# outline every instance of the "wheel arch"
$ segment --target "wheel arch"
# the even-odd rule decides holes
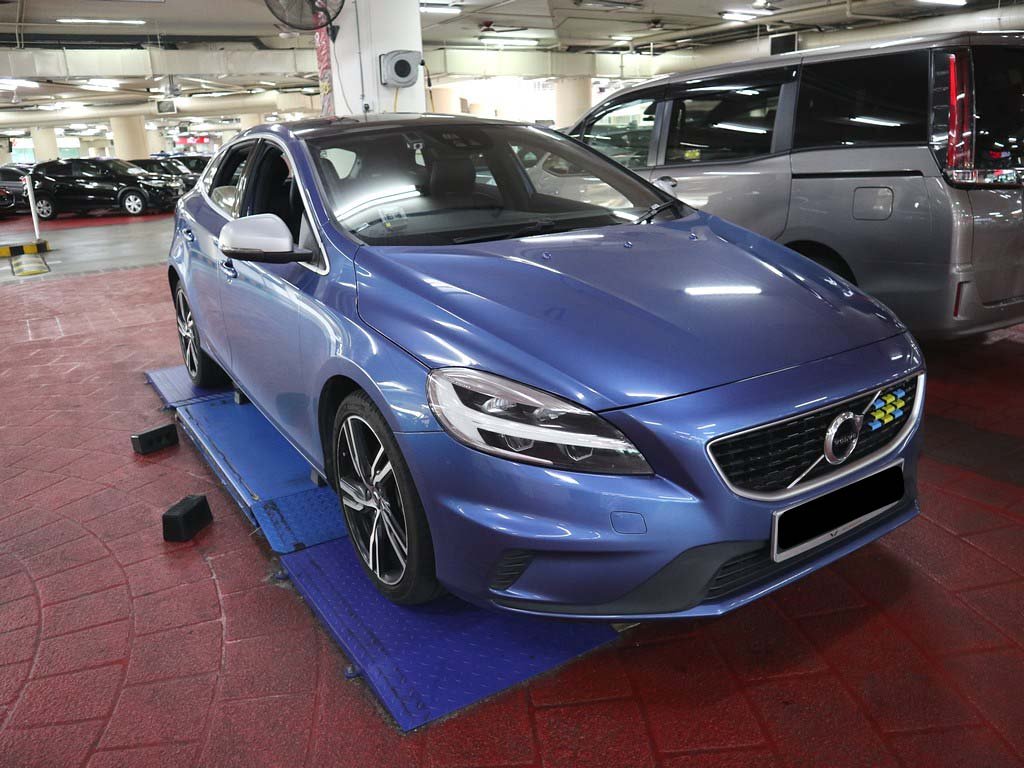
[[[117,202],[119,206],[123,204],[124,198],[129,194],[133,192],[138,193],[146,205],[149,205],[148,197],[142,188],[137,186],[129,186],[119,191],[117,198]]]
[[[786,247],[794,251],[837,274],[855,285],[858,284],[857,277],[849,263],[834,249],[818,241],[807,239],[798,239],[786,243]]]

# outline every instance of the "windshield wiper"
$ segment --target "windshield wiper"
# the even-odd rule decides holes
[[[557,226],[557,222],[552,219],[535,219],[522,226],[504,232],[484,234],[469,235],[453,238],[452,243],[461,244],[500,239],[513,239],[539,233],[548,230]]]
[[[649,222],[658,215],[669,208],[679,204],[679,200],[672,200],[663,202],[659,204],[652,204],[646,212],[637,217],[633,224],[643,224]]]

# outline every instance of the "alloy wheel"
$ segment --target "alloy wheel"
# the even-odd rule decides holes
[[[127,212],[133,215],[141,214],[144,204],[142,199],[138,194],[131,193],[125,197],[124,206]]]
[[[193,316],[183,290],[179,289],[177,293],[176,307],[177,329],[183,358],[188,372],[192,378],[198,376],[199,360],[199,353],[197,335]]]
[[[369,423],[359,416],[349,415],[344,421],[338,438],[336,479],[350,533],[357,550],[370,571],[385,585],[392,586],[398,583],[405,574],[408,557],[408,535],[404,504],[392,463],[381,440]]]
[[[39,216],[43,218],[49,218],[52,214],[52,203],[47,199],[36,199],[36,210]]]

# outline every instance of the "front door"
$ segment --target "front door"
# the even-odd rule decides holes
[[[791,138],[791,122],[779,117],[791,111],[786,102],[796,87],[791,68],[685,83],[671,95],[658,114],[667,124],[661,134],[663,144],[659,151],[659,166],[646,173],[647,177],[689,204],[773,239],[785,230],[790,195],[791,171],[788,151]]]
[[[310,270],[298,263],[278,265],[246,262],[235,259],[224,259],[225,265],[221,290],[221,305],[231,353],[231,368],[239,384],[276,426],[287,434],[293,434],[305,424],[307,400],[302,375],[299,336],[299,292],[295,284],[311,275]],[[290,166],[283,152],[274,144],[266,142],[257,153],[244,181],[245,190],[239,211],[246,214],[272,213],[281,217],[292,230],[297,242],[299,227],[295,217],[302,217],[302,203],[292,192],[293,181]]]

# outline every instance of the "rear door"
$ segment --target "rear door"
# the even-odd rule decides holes
[[[774,239],[785,229],[789,200],[791,173],[789,157],[792,105],[796,94],[795,67],[677,83],[671,87],[659,118],[663,122],[655,167],[645,175],[689,204]]]
[[[1024,180],[1024,47],[975,46],[972,51],[974,70],[974,101],[976,146],[975,167],[981,172],[979,185],[968,190],[971,207],[974,213],[972,255],[977,290],[982,303],[993,304],[1024,298],[1024,196],[1021,185]]]
[[[118,202],[118,184],[113,174],[112,169],[102,163],[91,160],[73,160],[73,173],[76,179],[75,192],[76,197],[81,207],[86,208],[117,207]]]

